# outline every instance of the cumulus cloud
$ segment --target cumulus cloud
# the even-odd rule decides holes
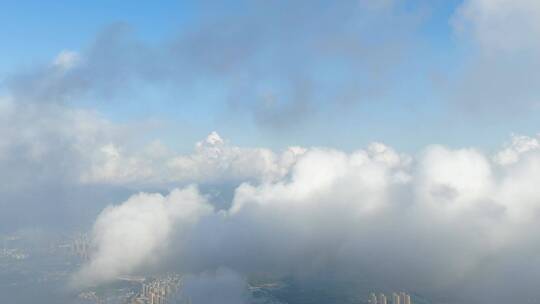
[[[305,152],[305,149],[298,147],[293,147],[287,148],[282,154],[277,154],[268,149],[260,148],[240,148],[226,143],[216,132],[212,132],[205,140],[197,143],[195,149],[195,153],[188,155],[181,155],[171,158],[168,162],[169,169],[173,171],[172,175],[179,180],[190,180],[200,182],[204,182],[217,181],[225,179],[239,181],[253,180],[256,181],[270,181],[282,178],[288,173],[289,168],[293,165],[297,158]]]
[[[495,162],[501,165],[509,165],[518,162],[521,157],[525,154],[530,151],[535,151],[540,149],[540,143],[538,138],[520,135],[513,135],[511,141],[504,149],[497,153],[494,157]]]
[[[206,201],[204,197],[200,195],[196,188],[192,186],[181,190],[175,190],[165,197],[159,194],[149,194],[143,193],[133,196],[122,205],[104,209],[94,227],[94,243],[99,244],[94,254],[96,258],[83,268],[75,280],[79,284],[87,284],[105,280],[109,280],[127,272],[136,267],[158,262],[163,256],[163,250],[166,250],[172,228],[185,231],[202,216],[212,211],[212,207]]]
[[[419,167],[417,193],[423,202],[434,204],[434,208],[444,208],[455,209],[471,207],[473,203],[487,198],[493,191],[493,177],[491,167],[486,157],[477,151],[470,149],[464,149],[452,151],[440,146],[435,146],[427,149]]]
[[[285,176],[298,157],[306,151],[301,147],[291,147],[279,154],[264,148],[243,148],[226,143],[216,132],[212,132],[205,140],[196,143],[194,152],[190,154],[181,154],[175,153],[159,142],[154,142],[140,150],[127,150],[110,143],[105,144],[96,149],[91,158],[91,166],[81,173],[81,182],[86,183],[105,183],[129,185],[152,185],[156,186],[174,184],[185,184],[196,182],[205,184],[236,183],[247,181],[261,182],[275,180]]]
[[[230,209],[217,210],[192,187],[173,191],[168,197],[148,194],[137,195],[117,206],[106,209],[97,220],[93,230],[95,251],[91,261],[79,273],[78,279],[111,279],[118,275],[143,271],[160,256],[157,267],[173,268],[180,272],[198,274],[224,267],[245,275],[265,273],[276,278],[287,276],[314,277],[328,271],[340,277],[378,289],[405,289],[421,293],[435,300],[448,302],[503,303],[521,295],[538,296],[527,284],[520,284],[505,275],[508,268],[524,270],[524,277],[533,278],[540,276],[540,268],[515,257],[518,253],[533,257],[538,251],[536,230],[540,195],[535,186],[538,179],[540,153],[531,150],[511,164],[501,166],[489,156],[475,149],[450,149],[443,146],[429,146],[416,159],[400,153],[385,145],[377,143],[351,153],[325,148],[310,148],[300,155],[287,174],[275,179],[243,183],[236,188]],[[187,210],[204,210],[181,217],[174,215],[185,203]],[[142,246],[147,237],[148,249],[134,251],[132,246]],[[167,244],[156,256],[156,243]],[[221,143],[214,134],[207,140]],[[101,260],[116,266],[103,267]],[[187,191],[191,196],[178,196]],[[135,206],[145,207],[144,213]],[[155,229],[168,232],[158,234]],[[155,220],[153,214],[161,214]]]
[[[28,226],[39,226],[43,225],[55,227],[80,223],[81,217],[86,212],[93,214],[104,206],[100,201],[104,199],[104,192],[110,192],[107,200],[123,197],[117,195],[121,190],[105,191],[106,186],[99,189],[92,187],[82,188],[79,181],[82,172],[90,165],[88,156],[104,142],[123,142],[122,138],[126,133],[122,126],[111,123],[93,111],[68,108],[62,106],[20,103],[10,97],[0,99],[0,185],[0,208],[3,210],[0,215],[0,230],[15,230]],[[57,216],[64,217],[63,221],[56,221]]]
[[[88,214],[89,210],[117,200],[124,203],[104,209],[93,226],[93,259],[74,276],[74,285],[99,284],[123,274],[140,273],[166,268],[197,275],[225,267],[244,277],[264,272],[275,278],[286,276],[314,277],[332,270],[345,279],[379,288],[409,289],[445,302],[476,301],[510,301],[517,294],[537,297],[535,286],[508,281],[505,273],[510,269],[532,282],[540,277],[540,268],[533,262],[538,251],[535,233],[538,216],[540,158],[537,137],[515,136],[497,153],[489,156],[475,148],[452,149],[442,146],[428,146],[418,157],[411,157],[381,143],[369,144],[367,148],[349,153],[334,149],[292,147],[280,153],[264,148],[247,148],[234,146],[215,132],[197,144],[191,154],[180,154],[157,142],[140,145],[130,143],[132,128],[112,123],[95,112],[54,104],[18,103],[5,96],[0,103],[0,133],[0,164],[7,169],[1,173],[2,225],[11,228],[36,222],[41,216],[53,221],[60,216],[78,222],[73,210]],[[232,183],[235,190],[226,206],[216,207],[215,197],[201,190],[203,184]],[[137,188],[175,189],[168,194],[143,193],[124,199]],[[120,195],[110,195],[110,189],[100,190],[95,185],[131,188]],[[185,186],[197,182],[201,187]],[[46,203],[36,197],[50,199]]]
[[[21,102],[14,96],[9,95],[0,98],[0,166],[4,169],[0,173],[0,205],[5,212],[0,213],[0,229],[16,229],[25,225],[50,225],[64,224],[73,220],[74,224],[89,223],[91,218],[81,221],[79,217],[94,216],[105,204],[142,189],[165,190],[194,183],[212,186],[213,191],[223,192],[225,184],[229,189],[247,180],[256,183],[279,179],[288,174],[289,169],[304,150],[298,147],[291,147],[280,153],[263,148],[247,148],[231,145],[214,132],[204,140],[196,144],[192,153],[180,154],[157,140],[146,142],[139,137],[153,127],[145,121],[123,124],[113,123],[95,111],[75,108],[55,103],[31,103]],[[58,222],[54,218],[66,211],[66,221]],[[45,203],[39,198],[47,198]]]
[[[83,227],[104,205],[132,193],[136,189],[162,190],[196,182],[202,185],[212,184],[216,193],[224,191],[220,185],[228,184],[227,189],[247,180],[257,182],[280,178],[286,174],[298,155],[303,153],[301,148],[292,147],[281,153],[262,148],[242,148],[228,144],[215,133],[196,145],[193,154],[180,154],[170,149],[159,141],[145,142],[139,138],[154,127],[150,122],[113,123],[94,110],[78,108],[69,102],[83,97],[92,91],[103,97],[110,85],[117,89],[116,79],[129,82],[150,76],[146,74],[140,75],[129,69],[141,72],[146,70],[133,65],[132,59],[119,56],[123,49],[144,48],[130,38],[126,28],[119,25],[108,30],[97,38],[95,45],[81,52],[63,50],[49,64],[27,71],[23,71],[8,77],[6,94],[0,95],[0,166],[4,169],[0,173],[0,206],[5,212],[0,213],[0,230],[16,230],[27,225],[57,226],[67,224]],[[133,61],[144,61],[135,51]],[[66,221],[55,220],[62,214]]]

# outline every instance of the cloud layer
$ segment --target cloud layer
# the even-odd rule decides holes
[[[230,208],[222,211],[214,208],[208,198],[193,186],[174,190],[167,195],[140,193],[119,205],[105,209],[97,219],[93,232],[95,251],[92,259],[77,276],[79,282],[107,281],[119,275],[166,267],[195,274],[225,267],[245,275],[263,273],[281,277],[289,275],[312,277],[327,269],[336,270],[341,276],[354,278],[363,277],[375,288],[408,289],[445,302],[503,303],[512,299],[537,296],[536,288],[507,275],[507,271],[516,271],[529,281],[540,277],[540,269],[534,261],[539,249],[536,234],[540,196],[536,184],[540,177],[540,148],[529,144],[525,150],[522,142],[535,142],[536,138],[515,137],[501,153],[490,157],[475,149],[450,149],[443,146],[429,146],[416,158],[401,154],[381,143],[374,143],[366,149],[350,153],[324,148],[308,148],[281,178],[243,183],[236,188]],[[517,254],[528,258],[519,260]]]
[[[242,6],[242,15],[233,10],[214,16],[215,4],[202,4],[205,23],[190,24],[174,37],[152,44],[138,38],[126,24],[115,24],[105,29],[86,47],[77,52],[63,50],[52,62],[7,76],[0,104],[0,232],[30,227],[83,228],[92,221],[92,258],[72,277],[75,286],[105,283],[121,275],[172,270],[188,274],[186,290],[196,302],[208,303],[217,300],[200,291],[213,288],[233,304],[245,300],[246,279],[253,275],[308,278],[326,276],[381,290],[402,289],[417,292],[442,303],[501,303],[526,302],[540,297],[536,284],[540,278],[539,242],[540,192],[540,137],[514,135],[502,150],[491,155],[475,147],[456,149],[441,145],[428,145],[417,155],[408,155],[380,142],[352,152],[325,147],[290,147],[278,152],[265,147],[238,147],[212,132],[188,153],[179,153],[158,140],[146,143],[141,135],[152,125],[148,122],[115,123],[93,110],[78,108],[93,98],[113,103],[119,95],[155,89],[186,91],[206,101],[209,84],[220,100],[204,106],[237,110],[261,126],[285,132],[320,113],[343,114],[347,105],[372,100],[401,85],[394,77],[402,77],[401,64],[415,64],[416,31],[426,16],[403,1],[358,1],[328,6],[324,1],[274,2],[251,2]],[[480,120],[495,112],[504,115],[538,109],[540,74],[540,2],[533,0],[465,0],[450,21],[466,54],[458,60],[456,75],[449,75],[451,103],[460,105]],[[399,124],[390,113],[383,121]]]
[[[123,124],[113,123],[95,111],[68,107],[54,103],[25,103],[10,96],[0,97],[0,168],[0,207],[5,211],[0,214],[0,231],[12,231],[29,226],[65,228],[74,225],[81,230],[106,205],[142,189],[162,191],[195,183],[215,189],[212,185],[221,186],[215,191],[224,192],[244,181],[258,182],[275,180],[283,177],[299,155],[305,151],[294,146],[279,153],[263,148],[246,148],[234,146],[224,141],[215,133],[195,145],[193,153],[181,154],[169,148],[159,141],[146,142],[140,135],[155,127],[149,122],[135,122]],[[61,216],[66,220],[58,221],[57,216]]]

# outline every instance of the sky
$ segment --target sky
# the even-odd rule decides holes
[[[2,1],[0,21],[0,232],[9,234],[34,229],[57,233],[88,231],[92,244],[91,259],[72,274],[68,288],[76,290],[111,282],[120,276],[172,270],[185,274],[193,282],[187,285],[199,303],[212,304],[202,291],[213,288],[234,303],[247,303],[246,290],[250,276],[263,274],[277,280],[293,277],[311,283],[322,274],[335,282],[351,282],[354,290],[366,285],[375,290],[406,290],[432,299],[434,303],[506,303],[540,298],[535,283],[540,277],[538,226],[540,204],[540,128],[539,124],[540,42],[540,3],[535,0],[478,0],[444,1],[364,0],[331,2],[295,1],[160,2],[149,3],[97,1],[85,2]]]
[[[12,2],[3,2],[1,37],[5,37],[0,53],[0,76],[5,91],[13,74],[25,73],[48,64],[63,51],[84,54],[114,27],[125,27],[122,44],[137,43],[158,57],[154,63],[184,70],[155,73],[173,73],[150,82],[143,75],[131,75],[144,83],[135,90],[117,90],[113,95],[101,96],[92,88],[69,101],[70,106],[95,109],[112,121],[159,120],[169,127],[159,135],[168,143],[185,151],[192,148],[174,137],[179,133],[191,143],[215,130],[244,145],[265,145],[276,149],[298,144],[309,146],[332,146],[352,150],[375,140],[390,143],[408,152],[418,152],[426,143],[443,143],[458,147],[477,145],[492,151],[512,134],[535,134],[538,126],[535,120],[536,106],[513,113],[512,100],[489,101],[490,97],[465,86],[477,81],[484,91],[515,79],[512,73],[526,73],[502,65],[491,83],[471,74],[484,73],[470,71],[469,66],[483,50],[499,46],[481,45],[482,25],[470,20],[456,22],[464,5],[458,1],[373,1],[379,4],[368,4],[370,12],[355,11],[356,17],[366,17],[364,21],[332,22],[345,11],[327,9],[322,2],[311,12],[301,3],[290,9],[286,3],[265,6],[265,2],[233,1],[218,5],[206,2],[172,1],[156,5],[125,2],[57,2],[53,4],[36,1]],[[232,62],[226,75],[210,75],[194,66],[180,68],[181,63],[167,61],[195,55],[164,54],[184,39],[200,39],[196,48],[204,48],[205,39],[215,39],[215,48],[223,50],[214,54],[200,52],[201,59],[213,69],[217,61],[229,61],[230,52],[238,52],[238,62]],[[232,28],[228,31],[211,33],[213,26],[221,23]],[[352,49],[345,51],[330,37],[343,40]],[[334,50],[321,51],[317,44],[336,44]],[[333,24],[326,33],[317,32],[326,22]],[[248,93],[240,87],[247,82],[256,87]],[[472,91],[466,97],[456,96],[455,90]],[[150,60],[134,54],[128,61]],[[257,13],[265,16],[264,24],[258,24]],[[235,32],[234,25],[242,23],[247,26]],[[516,31],[528,30],[517,23]],[[490,106],[490,103],[506,103],[501,106]],[[110,51],[130,53],[129,49]],[[353,47],[365,48],[354,53]],[[309,100],[298,103],[297,98]],[[250,24],[259,26],[250,30]],[[291,29],[288,35],[281,35]]]

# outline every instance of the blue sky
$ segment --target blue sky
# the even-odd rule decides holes
[[[89,94],[68,101],[69,106],[94,109],[113,121],[124,123],[145,120],[159,121],[166,125],[156,136],[181,149],[214,129],[241,145],[281,148],[291,145],[326,146],[354,149],[373,141],[383,141],[406,151],[416,151],[430,143],[442,143],[456,147],[474,145],[490,149],[496,148],[512,133],[535,134],[539,127],[530,109],[513,116],[491,112],[489,105],[471,113],[467,102],[454,102],[453,91],[460,90],[459,79],[470,73],[467,68],[471,61],[478,60],[475,43],[457,33],[451,21],[464,3],[460,1],[379,1],[384,4],[376,9],[365,6],[355,18],[350,38],[373,45],[372,49],[361,50],[350,48],[344,58],[301,54],[310,52],[309,44],[319,33],[311,33],[310,27],[317,27],[317,22],[291,21],[282,10],[288,5],[259,9],[248,2],[233,1],[220,5],[204,4],[187,1],[164,1],[159,4],[124,1],[56,1],[52,3],[40,1],[3,1],[0,13],[2,46],[0,50],[0,79],[9,79],[14,74],[26,73],[51,62],[60,52],[67,50],[83,54],[92,46],[98,36],[113,25],[121,23],[130,28],[129,37],[156,51],[174,44],[191,43],[181,37],[201,31],[221,20],[226,24],[235,23],[262,28],[234,36],[235,28],[229,29],[224,40],[208,47],[216,50],[195,50],[205,54],[202,60],[221,60],[219,47],[247,43],[247,48],[255,47],[254,57],[225,76],[212,74],[194,64],[183,72],[189,80],[166,79],[150,82],[138,79],[134,89],[122,90],[112,96]],[[343,10],[318,4],[298,8],[316,20],[321,14],[321,23],[330,22],[329,38],[350,26],[337,26]],[[231,73],[245,73],[249,76],[249,90],[255,90],[241,98],[240,105],[230,101],[244,94],[244,88],[231,88]],[[311,88],[304,105],[293,104],[297,78],[309,78]],[[264,101],[254,100],[268,90],[277,104],[265,109]],[[262,41],[253,46],[248,45],[251,36],[259,36]],[[365,85],[367,89],[358,98],[354,90]],[[291,22],[283,25],[256,24],[267,22]],[[349,96],[344,104],[339,104],[341,96]],[[356,54],[352,52],[368,52],[365,58]],[[307,37],[306,42],[294,43],[299,38]],[[349,71],[351,61],[358,65]],[[217,27],[210,30],[212,34],[221,30]],[[285,45],[293,41],[294,49]],[[315,30],[325,31],[325,25]]]

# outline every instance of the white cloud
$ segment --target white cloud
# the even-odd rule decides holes
[[[194,182],[203,183],[225,183],[229,182],[238,183],[249,180],[258,182],[276,180],[286,175],[298,156],[306,151],[299,147],[290,147],[280,154],[264,148],[241,148],[226,143],[216,132],[212,132],[205,140],[197,143],[194,152],[186,155],[176,154],[158,142],[154,142],[140,150],[128,151],[111,143],[104,144],[91,154],[91,167],[81,173],[81,181],[85,183],[105,183],[143,185],[185,184]]]
[[[381,208],[385,201],[386,189],[397,179],[393,178],[398,174],[403,174],[400,167],[401,159],[395,153],[390,161],[383,157],[381,162],[381,151],[373,153],[373,144],[368,151],[358,151],[348,155],[340,151],[325,149],[310,149],[302,155],[292,169],[290,180],[282,180],[274,183],[255,186],[248,184],[244,184],[237,188],[235,199],[231,211],[238,212],[247,204],[272,204],[276,206],[281,206],[286,209],[291,204],[309,204],[321,201],[337,199],[347,201],[355,207],[350,212],[365,211]],[[355,198],[364,197],[361,204],[355,204]],[[384,147],[384,153],[388,152],[389,148]]]
[[[538,150],[529,152],[526,155],[520,156],[519,160],[506,168],[506,173],[501,182],[500,187],[496,192],[497,198],[506,208],[511,220],[518,225],[525,224],[529,221],[537,221],[540,209],[540,192],[538,188],[538,184],[540,180],[540,151]]]
[[[417,186],[416,190],[420,200],[428,204],[434,204],[434,208],[453,210],[471,207],[471,205],[490,198],[493,192],[493,178],[491,166],[487,158],[479,152],[473,149],[450,150],[441,146],[432,146],[427,149],[419,164],[418,172],[416,177]]]
[[[535,115],[540,106],[539,91],[536,85],[540,80],[540,6],[540,2],[533,0],[466,0],[458,7],[451,20],[455,32],[459,34],[458,42],[465,46],[467,51],[463,52],[464,57],[460,58],[458,73],[451,83],[450,92],[453,101],[469,111],[481,111],[482,115],[475,115],[475,119],[493,114],[504,115],[508,119],[515,117],[517,113]]]
[[[484,52],[510,52],[519,51],[536,52],[540,47],[540,2],[533,0],[465,0],[458,10],[452,22],[457,31],[472,35],[472,38],[476,40],[482,48]]]
[[[74,67],[78,64],[79,64],[81,59],[79,54],[77,52],[66,50],[61,51],[54,60],[53,63],[54,66],[59,68],[60,70],[65,71],[70,69]]]
[[[95,224],[93,232],[93,241],[96,246],[92,261],[81,269],[74,280],[81,285],[110,280],[119,275],[127,273],[137,268],[158,262],[163,257],[172,233],[171,229],[187,230],[202,216],[211,212],[212,208],[200,194],[195,187],[191,186],[181,190],[175,190],[167,195],[141,193],[133,196],[127,201],[121,205],[103,210]],[[174,235],[179,235],[177,230]]]
[[[38,181],[50,181],[54,180],[59,183],[70,183],[78,180],[81,173],[88,164],[88,157],[104,142],[121,141],[122,128],[107,121],[94,112],[85,110],[70,109],[62,106],[18,103],[8,101],[2,102],[0,109],[0,141],[0,165],[6,168],[6,174],[0,174],[4,186],[15,189],[19,187],[32,186]]]
[[[90,158],[90,167],[83,171],[80,178],[82,183],[107,183],[116,184],[139,183],[150,182],[156,173],[152,165],[152,155],[145,158],[127,153],[111,143],[108,143],[103,145],[88,155]]]
[[[332,149],[314,148],[303,150],[297,155],[289,174],[256,182],[246,182],[237,187],[230,210],[215,211],[193,188],[173,191],[167,198],[157,194],[136,195],[117,207],[107,208],[95,223],[94,230],[96,251],[91,262],[80,272],[80,278],[99,280],[101,275],[109,279],[117,275],[139,271],[156,257],[180,271],[204,271],[226,266],[241,273],[260,272],[283,274],[298,272],[308,273],[326,265],[349,272],[362,272],[375,284],[383,284],[416,290],[437,297],[454,288],[461,290],[452,297],[462,302],[465,296],[479,302],[484,301],[474,294],[474,289],[484,283],[497,290],[494,294],[501,299],[509,299],[514,294],[504,290],[514,283],[504,279],[504,267],[525,267],[512,254],[516,250],[531,255],[540,248],[534,246],[540,198],[537,183],[540,178],[540,150],[528,150],[526,157],[518,157],[511,166],[502,166],[476,149],[451,149],[441,146],[430,146],[415,160],[381,144],[372,144],[367,149],[348,153]],[[207,159],[221,159],[224,140],[208,140],[196,146]],[[250,156],[253,150],[235,150],[235,157]],[[540,275],[540,268],[533,267],[526,270],[528,276]],[[487,283],[486,273],[502,279]],[[179,216],[184,204],[191,206]],[[188,199],[178,195],[188,192]],[[235,174],[233,170],[221,174]]]
[[[540,149],[540,143],[538,139],[533,137],[526,136],[520,135],[513,135],[510,143],[502,150],[497,153],[494,157],[495,162],[501,165],[509,165],[518,162],[522,154]]]
[[[215,131],[208,136],[206,140],[196,144],[195,152],[190,155],[181,155],[174,157],[167,161],[168,171],[170,169],[171,179],[180,181],[187,180],[199,182],[240,181],[250,180],[257,181],[262,181],[275,180],[281,178],[287,174],[290,167],[298,156],[305,152],[303,149],[298,147],[292,147],[288,149],[281,154],[277,154],[268,149],[260,148],[243,148],[232,146],[223,141]]]
[[[152,186],[167,189],[169,184],[184,185],[195,182],[202,183],[239,183],[247,180],[260,182],[279,179],[288,174],[290,168],[296,160],[305,150],[299,147],[291,147],[279,154],[264,148],[242,148],[227,143],[214,131],[206,139],[196,144],[192,154],[178,154],[157,140],[143,145],[134,143],[140,126],[115,124],[105,119],[95,112],[87,110],[81,110],[53,104],[15,103],[5,96],[0,102],[0,153],[0,164],[17,166],[21,176],[20,180],[5,176],[8,182],[19,181],[24,184],[30,185],[34,183],[36,177],[31,167],[41,165],[47,161],[49,166],[42,166],[40,172],[46,180],[60,177],[72,183],[89,184],[109,184],[131,186]],[[63,160],[49,162],[56,158]]]
[[[61,186],[99,184],[138,187],[179,185],[169,195],[141,193],[133,196],[122,204],[104,209],[94,224],[94,251],[90,262],[81,269],[76,278],[80,284],[99,283],[123,274],[136,273],[163,263],[180,271],[204,271],[226,266],[244,275],[251,272],[290,273],[309,273],[328,265],[349,272],[363,273],[376,284],[384,283],[436,296],[446,294],[448,289],[464,291],[456,296],[475,296],[473,290],[483,283],[496,292],[494,296],[510,300],[515,293],[507,290],[533,293],[537,292],[507,280],[504,274],[507,268],[520,269],[527,278],[540,277],[540,267],[525,265],[525,260],[515,258],[515,252],[534,257],[540,250],[535,232],[538,228],[540,193],[537,186],[540,176],[540,151],[536,137],[514,136],[511,143],[491,158],[475,148],[451,149],[441,146],[430,146],[414,159],[380,143],[373,143],[365,149],[348,153],[334,149],[292,147],[279,154],[265,148],[245,148],[232,145],[215,133],[196,145],[193,153],[181,156],[157,141],[145,146],[132,145],[125,126],[113,124],[92,111],[76,110],[64,106],[15,103],[5,99],[0,103],[0,163],[5,170],[1,174],[0,194],[10,191],[24,194],[26,189],[51,182]],[[237,186],[230,206],[220,210],[194,187],[182,187],[190,183],[204,183],[233,182]]]

